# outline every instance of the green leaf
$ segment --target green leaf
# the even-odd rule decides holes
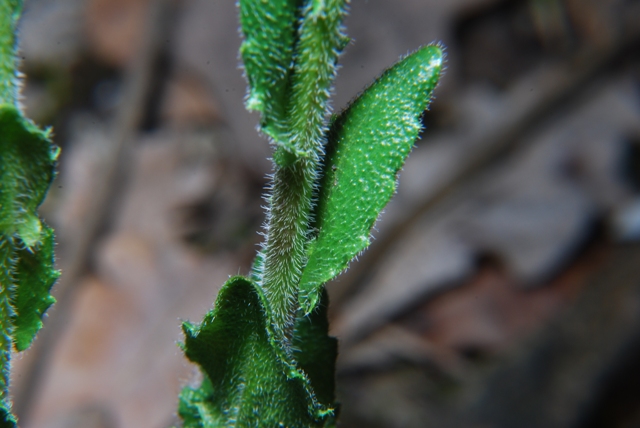
[[[0,380],[0,397],[7,425],[15,424],[9,411],[10,405],[8,397],[8,375],[10,354],[12,343],[19,352],[27,348],[42,325],[41,317],[54,300],[48,292],[59,274],[53,267],[53,231],[42,223],[37,214],[37,209],[44,199],[54,175],[55,160],[57,155],[48,137],[48,132],[41,130],[25,118],[14,105],[0,103],[0,300],[0,362],[2,366]]]
[[[15,418],[11,412],[10,409],[5,407],[4,404],[0,404],[0,428],[17,428],[17,422]]]
[[[22,6],[22,0],[0,0],[0,428],[15,428],[17,424],[15,418],[11,413],[11,403],[9,399],[9,376],[12,344],[19,351],[27,348],[42,325],[41,317],[54,300],[48,293],[59,274],[53,267],[53,231],[41,222],[37,214],[37,209],[44,199],[54,175],[55,162],[57,155],[51,144],[48,131],[42,131],[31,122],[25,119],[17,106],[18,78],[16,73],[15,38],[16,25]]]
[[[295,52],[295,65],[291,78],[292,84],[290,104],[288,106],[288,133],[285,141],[279,143],[286,149],[297,156],[309,157],[318,156],[325,131],[326,116],[331,86],[336,74],[337,58],[349,39],[343,34],[342,21],[346,13],[346,0],[310,0],[304,8],[302,21],[298,31],[299,37]],[[281,160],[280,152],[273,157],[280,165],[287,164]]]
[[[22,0],[0,0],[0,104],[15,104],[17,97],[17,82],[15,48],[16,39],[14,34],[16,26],[22,7]]]
[[[60,273],[54,269],[54,246],[53,231],[38,219],[37,208],[42,202],[54,177],[55,160],[57,156],[46,131],[41,130],[23,117],[15,106],[0,104],[0,153],[2,160],[0,164],[0,233],[4,250],[0,256],[0,260],[7,275],[5,291],[12,309],[11,317],[5,321],[11,325],[4,326],[3,333],[12,336],[12,341],[18,351],[26,350],[42,325],[41,317],[54,300],[49,291]]]
[[[298,16],[301,0],[240,0],[239,4],[241,29],[245,39],[242,44],[240,50],[249,87],[249,91],[246,101],[247,110],[262,112],[261,127],[264,132],[276,140],[282,140],[286,127],[286,111],[289,87],[289,76],[292,68]]]
[[[183,428],[196,428],[224,426],[225,420],[217,410],[211,404],[214,398],[214,394],[213,387],[210,380],[205,373],[200,388],[185,387],[180,394],[178,412],[183,421]]]
[[[273,338],[268,307],[260,288],[245,277],[232,277],[221,289],[213,310],[207,314],[201,325],[183,324],[185,336],[184,350],[189,359],[200,366],[206,377],[200,388],[185,388],[181,394],[180,415],[185,422],[185,426],[205,428],[235,426],[252,427],[321,427],[332,420],[333,410],[318,403],[312,391],[309,379],[297,368],[295,363]]]
[[[343,43],[340,25],[344,12],[344,0],[311,1],[305,6],[299,32],[300,37],[296,50],[291,106],[289,110],[291,130],[285,143],[278,142],[280,146],[274,155],[275,169],[271,185],[272,191],[268,198],[269,204],[266,239],[260,263],[256,264],[252,275],[262,287],[270,304],[272,319],[282,341],[290,340],[298,308],[297,293],[299,280],[306,260],[305,247],[308,240],[308,227],[314,191],[323,145],[324,112],[331,83],[335,73],[335,62]]]
[[[301,278],[299,298],[302,308],[308,313],[317,305],[322,285],[340,273],[356,255],[369,245],[371,229],[384,206],[388,203],[396,189],[397,175],[421,130],[420,117],[429,104],[432,92],[438,82],[443,62],[443,52],[439,46],[425,46],[405,58],[389,69],[356,99],[332,124],[329,132],[324,174],[320,184],[320,192],[315,213],[317,235],[307,248],[308,262]]]
[[[10,422],[11,415],[10,410],[11,405],[8,392],[10,375],[9,371],[10,367],[9,365],[11,354],[12,335],[14,330],[13,319],[15,312],[12,302],[16,287],[14,277],[14,269],[16,262],[16,249],[12,242],[0,233],[0,422],[4,422],[5,425]]]
[[[43,324],[42,317],[46,310],[55,302],[55,298],[48,293],[61,273],[54,269],[54,237],[53,230],[45,225],[41,242],[36,249],[21,249],[17,251],[18,259],[15,271],[15,275],[17,286],[13,303],[15,311],[13,319],[14,328],[13,337],[13,342],[17,351],[23,351],[28,348]]]
[[[12,105],[5,104],[0,106],[0,156],[2,160],[0,164],[0,182],[2,186],[0,193],[0,233],[10,236],[17,236],[29,249],[39,242],[42,231],[42,226],[37,214],[37,208],[42,202],[54,177],[54,170],[57,153],[50,142],[48,132],[41,130],[31,122],[24,118],[16,107]]]
[[[335,75],[337,58],[347,41],[341,30],[341,22],[346,13],[345,0],[279,0],[265,2],[258,0],[241,0],[239,4],[241,27],[245,39],[240,48],[249,88],[246,104],[248,110],[262,112],[261,129],[274,140],[276,144],[285,150],[276,153],[274,158],[278,164],[285,165],[294,161],[297,156],[313,156],[322,139],[327,103],[331,85]]]
[[[335,368],[337,353],[337,339],[328,335],[329,325],[327,316],[328,300],[328,293],[324,290],[321,303],[312,313],[306,316],[300,311],[296,322],[292,347],[294,357],[298,365],[309,378],[314,391],[319,402],[328,405],[333,405],[335,398]]]

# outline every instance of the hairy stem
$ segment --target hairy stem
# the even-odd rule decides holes
[[[275,330],[281,332],[283,341],[290,342],[296,314],[299,308],[298,297],[298,286],[306,260],[305,252],[309,233],[310,214],[320,160],[324,153],[324,136],[326,125],[327,103],[332,82],[335,77],[337,57],[347,41],[341,30],[341,23],[346,11],[346,0],[309,0],[302,12],[303,18],[299,30],[299,40],[296,50],[290,102],[288,106],[288,147],[293,147],[293,152],[281,146],[274,153],[275,167],[267,229],[267,237],[262,256],[262,275],[258,277],[271,307]]]
[[[270,303],[275,327],[282,335],[282,339],[289,341],[298,307],[297,288],[305,262],[304,252],[306,243],[313,186],[316,176],[317,158],[302,158],[287,166],[276,168],[273,179],[267,235],[263,257],[262,276],[261,284]]]

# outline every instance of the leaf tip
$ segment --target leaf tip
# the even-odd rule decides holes
[[[182,322],[182,329],[187,339],[194,339],[197,334],[197,332],[198,326],[187,321]]]

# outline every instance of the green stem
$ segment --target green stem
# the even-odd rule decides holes
[[[296,314],[299,308],[298,295],[299,282],[306,263],[306,248],[309,235],[309,226],[314,188],[317,179],[320,160],[323,155],[324,135],[326,128],[327,102],[332,82],[335,76],[337,57],[347,41],[341,30],[341,22],[346,12],[345,8],[346,0],[309,0],[302,13],[303,18],[299,31],[299,42],[296,48],[291,95],[288,108],[289,145],[294,148],[294,152],[288,151],[282,146],[274,154],[275,166],[265,247],[262,256],[262,275],[257,275],[271,307],[275,329],[282,334],[282,338],[287,344],[291,340]]]
[[[22,4],[21,0],[0,0],[0,104],[11,104],[15,106],[17,90],[15,68],[16,70],[15,41],[15,31]]]
[[[281,339],[290,340],[298,305],[297,289],[305,262],[305,250],[313,186],[316,177],[317,159],[302,158],[284,167],[277,166],[273,179],[273,191],[270,197],[270,208],[266,241],[263,258],[261,285],[271,306],[274,326],[282,335]]]

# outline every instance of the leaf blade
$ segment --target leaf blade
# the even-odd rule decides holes
[[[324,290],[321,303],[310,315],[306,316],[300,311],[296,324],[292,344],[293,354],[298,365],[308,376],[312,385],[318,401],[327,405],[333,405],[335,398],[335,367],[338,348],[337,339],[328,335],[329,327],[327,312],[329,302],[326,290]]]
[[[328,103],[331,87],[337,71],[337,59],[347,42],[342,23],[347,12],[345,0],[309,0],[302,10],[302,18],[298,34],[298,40],[295,51],[293,71],[291,77],[291,95],[287,110],[288,118],[286,140],[280,144],[295,156],[308,157],[318,156],[326,126]],[[275,159],[277,163],[280,157],[276,153]]]
[[[183,392],[181,406],[183,419],[193,426],[209,427],[228,426],[234,423],[242,426],[321,427],[331,418],[332,410],[317,403],[307,378],[296,368],[294,363],[272,338],[266,301],[259,288],[245,277],[232,277],[221,290],[214,309],[208,314],[201,325],[184,324],[185,341],[184,348],[186,356],[201,367],[207,378],[199,389],[186,388]]]
[[[48,293],[59,274],[53,267],[53,232],[38,218],[37,209],[44,199],[54,176],[56,152],[53,148],[47,131],[42,131],[23,116],[16,106],[9,104],[0,104],[0,268],[3,272],[0,276],[0,361],[2,373],[0,384],[0,397],[4,422],[10,426],[16,422],[10,412],[10,403],[8,397],[8,376],[10,352],[12,344],[19,352],[27,348],[42,325],[41,317],[54,300]]]
[[[276,140],[281,140],[286,126],[286,109],[289,87],[289,77],[291,72],[296,35],[296,22],[302,0],[273,0],[266,2],[259,0],[240,0],[239,6],[241,30],[244,36],[240,51],[249,85],[246,104],[248,110],[262,113],[261,124],[262,131]]]
[[[419,117],[427,107],[440,75],[443,61],[443,52],[439,46],[431,45],[422,48],[398,62],[388,70],[356,99],[331,125],[324,170],[317,207],[315,212],[317,235],[308,248],[308,262],[302,275],[299,298],[302,307],[307,314],[318,304],[322,285],[343,271],[354,257],[368,246],[370,241],[370,231],[381,211],[395,192],[397,175],[421,130]]]
[[[21,239],[27,247],[31,247],[39,242],[42,227],[37,215],[37,209],[44,199],[54,176],[57,153],[53,148],[47,132],[41,130],[22,116],[21,112],[13,105],[0,105],[0,154],[2,158],[0,165],[0,181],[2,185],[0,192],[0,232],[8,236],[15,236]]]
[[[54,268],[54,237],[53,230],[45,225],[43,231],[41,241],[36,249],[19,249],[15,276],[17,284],[13,305],[15,309],[14,322],[13,343],[16,350],[20,352],[26,350],[34,340],[36,335],[43,325],[42,318],[47,309],[55,303],[55,299],[49,292],[61,273]]]

